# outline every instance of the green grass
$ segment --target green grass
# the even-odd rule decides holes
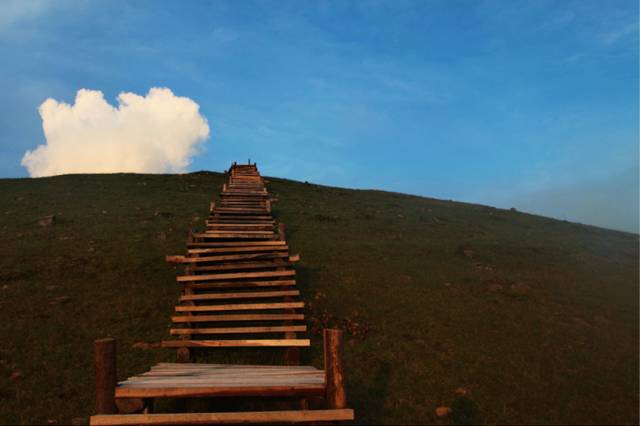
[[[345,361],[349,401],[360,423],[419,423],[448,424],[463,421],[468,413],[474,422],[493,424],[546,423],[603,424],[638,423],[638,236],[499,209],[377,191],[361,191],[318,186],[272,178],[267,186],[277,200],[273,214],[285,223],[292,253],[301,253],[298,282],[314,320],[309,323],[315,331],[326,325],[346,328]],[[181,175],[73,175],[39,179],[0,179],[0,423],[68,423],[73,417],[89,417],[93,408],[92,341],[109,335],[118,339],[118,368],[120,378],[144,371],[153,362],[174,360],[173,350],[132,348],[135,342],[157,342],[165,338],[179,289],[174,278],[179,269],[163,263],[164,254],[183,254],[187,229],[201,227],[211,199],[226,178],[218,173]],[[320,334],[313,332],[314,346],[304,354],[305,362],[321,366]],[[207,360],[247,359],[259,351],[225,352],[205,356]],[[443,405],[458,408],[453,417],[437,418],[434,409]],[[55,213],[57,221],[53,227],[38,227],[37,219]],[[468,390],[464,399],[455,395],[457,387]],[[276,352],[265,352],[264,360],[275,358]]]

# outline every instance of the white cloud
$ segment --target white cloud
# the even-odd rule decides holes
[[[167,173],[184,172],[203,141],[209,137],[209,127],[207,121],[199,112],[199,105],[189,98],[175,96],[168,88],[152,88],[145,97],[125,91],[118,96],[118,106],[114,107],[105,100],[101,91],[82,89],[77,92],[75,104],[71,105],[49,98],[39,106],[39,110],[47,143],[25,153],[21,163],[26,167],[32,177],[48,176],[69,173],[111,173],[116,172]]]

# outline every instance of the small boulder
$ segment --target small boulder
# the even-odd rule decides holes
[[[435,412],[438,417],[443,417],[447,416],[451,413],[451,409],[449,407],[443,406],[441,406],[436,408]]]
[[[42,227],[49,227],[55,224],[55,215],[48,215],[38,220],[38,225]]]
[[[468,390],[463,387],[459,387],[455,390],[455,394],[458,395],[466,395],[468,392]]]

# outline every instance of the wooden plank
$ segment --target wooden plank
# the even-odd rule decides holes
[[[184,289],[189,288],[195,290],[227,289],[234,288],[252,288],[275,287],[281,287],[296,286],[296,280],[272,280],[270,281],[244,281],[228,282],[206,283],[196,283],[198,282],[184,284]]]
[[[263,199],[269,196],[268,191],[249,191],[243,190],[231,191],[227,190],[220,193],[221,198],[228,197],[238,196],[245,197],[251,197],[259,199]]]
[[[261,208],[265,209],[268,203],[268,199],[243,200],[236,198],[232,198],[226,197],[228,198],[222,199],[220,203],[221,207],[242,207],[257,208]]]
[[[217,370],[221,368],[226,369],[252,369],[256,368],[265,369],[294,370],[304,369],[309,370],[322,371],[312,366],[295,366],[275,365],[253,364],[227,364],[205,363],[183,363],[159,362],[151,367],[151,369],[165,369],[169,368],[188,369],[194,368],[203,369],[215,369]]]
[[[274,235],[273,232],[269,233],[255,234],[248,234],[245,232],[239,232],[237,233],[228,233],[224,234],[222,233],[215,234],[209,233],[199,234],[195,234],[196,238],[200,238],[205,240],[209,239],[226,238],[233,238],[256,239],[262,239],[273,238]]]
[[[269,215],[238,215],[230,214],[218,215],[210,214],[209,217],[212,220],[216,220],[221,222],[240,221],[252,222],[257,221],[267,220],[271,220],[274,218]]]
[[[288,251],[288,246],[284,245],[278,245],[268,244],[269,242],[263,242],[267,244],[262,245],[252,244],[247,244],[239,246],[215,247],[205,246],[201,248],[192,249],[188,249],[188,254],[198,255],[202,254],[217,253],[240,253],[265,252]]]
[[[204,386],[200,387],[148,388],[122,387],[116,388],[116,398],[181,398],[235,396],[284,396],[307,395],[316,395],[320,396],[324,394],[324,384],[320,385],[312,384],[307,384],[303,385],[275,386],[240,386],[222,387],[212,386],[208,387]]]
[[[174,328],[170,329],[170,335],[185,335],[208,334],[238,334],[261,333],[295,332],[306,332],[308,328],[304,325],[293,325],[291,326],[267,326],[245,327],[226,327],[192,328]]]
[[[177,277],[178,282],[207,281],[213,281],[234,279],[255,278],[283,277],[288,276],[295,276],[295,270],[285,270],[283,271],[250,272],[237,273],[219,274],[195,275],[186,275]]]
[[[228,314],[226,315],[192,315],[172,316],[172,322],[176,323],[203,322],[216,322],[220,321],[224,322],[247,321],[269,321],[304,320],[304,314]]]
[[[254,224],[268,226],[272,226],[276,223],[274,220],[262,219],[256,219],[253,217],[244,217],[238,218],[218,217],[220,216],[204,220],[210,224],[226,224],[231,225]]]
[[[249,213],[267,213],[267,210],[263,208],[256,208],[224,207],[217,207],[213,209],[213,213],[236,213],[240,214]]]
[[[239,299],[256,298],[271,298],[289,296],[299,296],[300,292],[297,290],[284,290],[280,291],[273,291],[251,292],[242,292],[220,293],[196,294],[184,295],[180,297],[179,301],[191,301],[214,300]]]
[[[221,202],[241,202],[260,203],[264,203],[269,197],[265,194],[261,194],[257,195],[248,195],[244,196],[240,195],[222,195],[220,198]]]
[[[210,242],[190,243],[193,244],[197,244],[202,247],[212,247],[210,248],[219,247],[237,247],[260,246],[285,246],[288,244],[284,241],[277,241],[264,241],[244,242],[240,241],[236,242]],[[194,234],[195,237],[199,234]]]
[[[350,409],[342,409],[340,410],[316,410],[282,411],[246,412],[202,413],[160,414],[139,414],[95,415],[90,417],[90,426],[116,425],[185,425],[219,424],[240,423],[283,423],[329,421],[347,421],[354,420],[354,411]]]
[[[208,227],[215,227],[223,229],[236,228],[267,228],[271,229],[273,228],[271,224],[261,224],[251,223],[241,224],[217,223],[207,220],[206,223]]]
[[[222,264],[198,266],[191,267],[192,272],[211,271],[245,271],[259,269],[269,269],[291,267],[292,263],[282,260],[273,259],[272,261],[250,262],[231,262]]]
[[[165,348],[196,347],[306,347],[310,346],[310,339],[254,339],[252,340],[182,340],[162,341],[161,346]]]
[[[274,234],[273,230],[230,230],[232,229],[226,230],[211,230],[207,229],[204,234],[206,238],[207,237],[214,236],[218,234],[228,234],[233,235],[237,234],[246,235],[266,235],[273,236]]]
[[[242,303],[234,304],[212,305],[186,306],[175,306],[175,312],[205,312],[228,311],[260,310],[287,309],[297,309],[304,308],[304,302],[283,302],[277,303],[262,303],[240,304]]]
[[[250,254],[240,254],[232,255],[210,256],[190,257],[180,256],[166,256],[166,261],[173,263],[190,263],[194,264],[198,263],[217,262],[245,261],[267,259],[289,259],[289,262],[295,262],[299,260],[299,256],[290,256],[286,253],[254,253]]]

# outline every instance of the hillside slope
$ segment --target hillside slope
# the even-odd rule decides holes
[[[465,420],[464,415],[482,423],[638,423],[638,236],[493,208],[376,191],[347,190],[267,178],[270,191],[278,199],[273,214],[286,225],[292,253],[301,253],[298,282],[316,320],[310,325],[316,331],[326,324],[347,329],[345,356],[349,401],[361,423],[448,423]],[[164,338],[179,289],[175,281],[176,269],[163,263],[164,254],[182,253],[187,229],[201,227],[210,202],[226,177],[211,172],[185,175],[74,175],[40,179],[0,180],[0,423],[66,423],[75,417],[87,417],[93,410],[92,341],[110,334],[119,341],[118,365],[120,377],[141,372],[153,362],[174,360],[174,351],[145,347]],[[451,405],[457,397],[456,419],[435,417],[435,407]],[[305,360],[321,367],[320,334],[313,334],[316,343]],[[57,222],[48,228],[37,225],[38,218],[55,213]]]

